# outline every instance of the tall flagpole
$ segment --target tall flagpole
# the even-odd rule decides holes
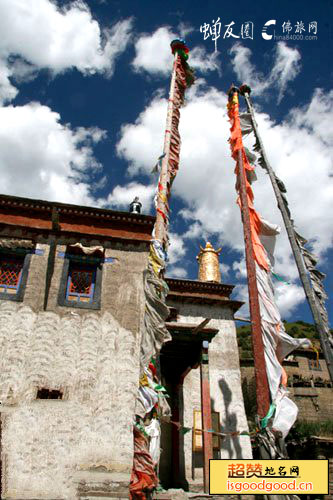
[[[154,228],[154,238],[162,243],[165,250],[168,245],[167,236],[165,229],[166,223],[166,217],[168,217],[169,208],[168,205],[168,200],[170,193],[168,189],[169,173],[169,161],[170,153],[171,133],[172,119],[174,111],[174,101],[176,78],[177,66],[179,63],[180,56],[178,52],[174,52],[174,60],[170,86],[165,132],[163,154],[162,162],[158,187],[158,194],[156,204],[156,220]]]
[[[150,442],[148,438],[151,424],[154,433],[160,434],[159,419],[164,416],[170,416],[170,409],[163,393],[164,389],[160,383],[160,376],[158,368],[160,350],[165,342],[171,340],[171,336],[166,327],[165,322],[169,312],[166,302],[168,287],[164,280],[164,275],[168,247],[169,201],[172,183],[177,173],[179,165],[180,143],[180,137],[178,129],[180,114],[180,108],[183,104],[185,89],[193,83],[194,79],[193,72],[187,63],[188,49],[184,41],[179,39],[171,41],[171,50],[174,55],[174,59],[168,104],[163,154],[159,159],[158,163],[161,167],[155,200],[156,218],[148,258],[148,265],[144,275],[145,310],[142,330],[140,352],[140,377],[136,400],[134,432],[134,449],[133,466],[130,484],[130,499],[145,500],[158,485],[157,473],[158,469],[160,448],[158,439]],[[151,421],[148,427],[147,421]]]
[[[174,61],[169,94],[165,134],[160,176],[158,186],[156,204],[156,221],[154,229],[154,239],[159,241],[162,245],[164,251],[168,250],[168,236],[167,232],[169,215],[169,207],[168,203],[171,187],[178,170],[180,149],[180,137],[178,129],[180,114],[179,110],[183,103],[185,89],[191,85],[194,81],[193,71],[187,63],[188,55],[189,50],[183,40],[177,39],[171,42],[171,49],[174,56]]]
[[[267,377],[261,323],[259,299],[257,284],[254,251],[252,242],[248,199],[246,185],[246,174],[242,154],[242,144],[238,143],[232,148],[235,159],[237,163],[237,171],[240,199],[245,245],[245,251],[248,282],[249,301],[251,322],[253,352],[255,375],[256,390],[257,412],[260,419],[267,415],[270,404],[270,394]],[[229,101],[238,107],[238,89],[232,87],[229,91]],[[238,112],[232,129],[240,128]]]
[[[319,334],[321,347],[326,361],[331,380],[333,381],[333,351],[323,322],[317,305],[314,291],[311,285],[309,277],[296,239],[292,221],[288,213],[280,190],[277,183],[276,177],[267,157],[258,129],[250,96],[251,89],[246,85],[242,85],[239,90],[246,100],[247,107],[250,114],[253,128],[257,141],[260,147],[262,156],[265,163],[265,167],[270,178],[277,201],[286,229],[289,240],[298,270],[300,279],[302,283],[312,314],[316,328]]]

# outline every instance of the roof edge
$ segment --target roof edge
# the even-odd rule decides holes
[[[16,208],[23,208],[41,211],[51,212],[55,208],[60,213],[65,213],[71,215],[81,215],[99,218],[113,219],[114,220],[125,221],[136,224],[153,225],[155,221],[155,216],[142,214],[133,214],[129,212],[115,211],[110,209],[71,204],[51,201],[28,198],[9,195],[0,194],[0,207],[8,206]]]

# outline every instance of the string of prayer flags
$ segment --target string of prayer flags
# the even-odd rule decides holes
[[[283,437],[287,435],[297,416],[297,407],[293,401],[288,398],[288,393],[284,385],[285,381],[284,371],[282,367],[282,361],[288,354],[298,347],[311,347],[311,342],[307,339],[295,339],[289,336],[286,332],[275,300],[272,279],[272,274],[274,259],[273,253],[276,235],[281,231],[279,227],[264,220],[256,211],[254,207],[254,197],[248,173],[251,173],[254,169],[247,156],[243,144],[241,123],[246,124],[246,132],[249,133],[249,119],[248,114],[240,120],[239,112],[238,89],[232,88],[229,96],[228,113],[231,125],[230,143],[232,156],[237,163],[235,171],[238,178],[239,170],[238,158],[240,151],[246,174],[245,179],[247,199],[248,203],[252,246],[255,260],[256,278],[260,311],[262,333],[264,348],[266,370],[271,399],[271,404],[268,414],[263,418],[264,429],[271,427],[280,432]],[[239,191],[240,187],[238,180],[235,187]],[[241,203],[239,198],[237,203]]]
[[[170,209],[168,203],[171,187],[179,167],[180,143],[180,136],[178,128],[180,117],[180,108],[183,104],[185,89],[194,82],[193,71],[187,63],[189,50],[183,40],[172,40],[171,49],[175,57],[171,81],[170,96],[168,103],[167,122],[163,155],[159,157],[153,171],[160,171],[159,179],[155,198],[156,218],[148,258],[148,265],[144,275],[145,309],[141,339],[140,358],[140,382],[137,393],[135,416],[142,427],[134,426],[134,453],[133,466],[130,487],[130,499],[136,499],[145,500],[158,485],[157,474],[160,450],[160,427],[159,418],[170,417],[171,411],[166,399],[168,396],[166,390],[160,382],[160,371],[158,365],[159,353],[164,343],[172,339],[165,325],[165,321],[169,314],[169,310],[166,304],[166,299],[168,288],[163,276],[167,259],[167,252],[169,243],[168,230]],[[150,435],[150,444],[145,435]]]

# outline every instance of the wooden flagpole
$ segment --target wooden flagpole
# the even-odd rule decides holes
[[[170,181],[169,165],[170,149],[171,137],[172,119],[174,111],[174,100],[176,80],[177,64],[179,56],[178,52],[175,52],[169,95],[164,143],[164,156],[162,160],[161,170],[159,180],[159,185],[162,191],[168,198],[168,184]],[[159,196],[157,196],[156,219],[154,230],[154,238],[162,243],[165,248],[168,244],[165,240],[165,222],[163,214],[167,215],[168,212],[167,207],[167,198]]]
[[[309,279],[300,250],[297,243],[291,219],[287,211],[279,188],[277,183],[275,174],[268,160],[258,129],[250,96],[250,88],[246,85],[242,85],[239,90],[245,98],[248,110],[251,116],[252,126],[263,156],[269,177],[271,181],[278,205],[280,211],[284,222],[289,240],[298,270],[300,279],[302,283],[312,314],[316,328],[319,334],[321,346],[327,365],[331,380],[333,383],[333,351],[331,346],[318,309],[314,292]]]
[[[178,128],[180,114],[179,109],[183,102],[185,89],[193,83],[194,79],[191,69],[187,63],[188,54],[189,50],[183,40],[178,39],[171,42],[171,50],[175,55],[170,87],[163,154],[160,173],[155,201],[156,213],[156,218],[149,252],[147,269],[145,275],[144,287],[146,299],[146,304],[144,316],[144,326],[141,339],[140,360],[141,376],[138,391],[137,401],[142,407],[142,395],[140,391],[142,386],[142,379],[147,376],[144,369],[150,370],[151,376],[155,377],[150,368],[150,361],[157,359],[164,341],[171,338],[165,325],[165,320],[168,315],[168,309],[165,303],[167,288],[163,278],[166,261],[166,254],[168,247],[168,237],[169,209],[168,202],[170,195],[171,184],[177,172],[179,164],[180,140]],[[130,484],[130,498],[145,498],[145,490],[150,492],[158,485],[158,479],[156,475],[156,468],[149,451],[149,444],[142,427],[143,418],[140,411],[136,416],[138,421],[134,426],[134,449],[133,466]]]
[[[270,394],[267,376],[261,325],[261,320],[259,300],[256,275],[254,252],[251,236],[251,232],[249,208],[246,187],[246,174],[242,156],[241,148],[237,153],[237,158],[239,189],[244,236],[249,298],[254,363],[256,388],[257,414],[262,419],[268,412],[270,404]],[[238,98],[238,89],[232,87],[230,95],[232,99]]]

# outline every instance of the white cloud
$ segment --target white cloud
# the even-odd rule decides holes
[[[275,283],[275,296],[277,305],[279,309],[280,313],[282,319],[287,319],[291,317],[293,312],[298,305],[305,300],[304,292],[302,287],[295,284],[291,284],[289,285],[281,283]]]
[[[196,30],[195,29],[195,28],[189,24],[185,22],[180,22],[177,27],[178,32],[179,32],[182,39],[186,38],[186,36]]]
[[[137,71],[143,70],[151,74],[169,75],[172,67],[173,57],[170,48],[170,42],[179,36],[172,32],[170,27],[166,26],[158,28],[153,34],[142,34],[135,44],[136,55],[132,63],[133,67]],[[191,67],[203,73],[210,71],[219,70],[218,53],[208,54],[202,46],[196,46],[190,52],[189,63]],[[182,25],[181,29],[185,28]]]
[[[118,208],[122,210],[128,209],[130,204],[137,195],[142,205],[142,213],[149,213],[153,202],[153,199],[156,188],[156,186],[152,185],[147,186],[136,182],[131,182],[123,186],[117,185],[107,199],[107,204],[112,208]]]
[[[190,66],[199,71],[203,73],[216,70],[220,73],[220,65],[218,59],[220,55],[219,52],[213,52],[209,54],[206,51],[202,46],[196,46],[190,52],[190,57],[189,62]]]
[[[208,237],[208,233],[207,232],[199,221],[197,221],[191,224],[190,224],[187,230],[183,235],[183,238],[186,238],[194,240],[194,239],[198,239],[202,241],[207,241]],[[179,214],[185,219],[191,219],[191,214],[189,210],[184,209],[179,212]]]
[[[191,88],[187,96],[187,104],[181,111],[180,129],[182,140],[180,168],[173,185],[173,196],[179,196],[186,205],[181,214],[189,227],[183,237],[197,239],[204,229],[207,236],[214,235],[220,239],[219,243],[243,254],[243,232],[239,210],[236,201],[234,163],[230,156],[228,140],[230,134],[226,111],[226,96],[213,88],[207,88],[201,82]],[[332,214],[333,184],[331,159],[333,146],[328,142],[333,130],[333,92],[324,96],[321,91],[316,91],[306,108],[292,110],[289,116],[280,124],[276,124],[266,113],[256,112],[257,120],[269,159],[278,176],[285,182],[290,206],[297,230],[307,238],[312,238],[313,248],[323,261],[327,249],[332,247],[333,229],[328,214]],[[148,173],[159,155],[163,142],[163,133],[167,104],[166,100],[156,98],[139,116],[135,123],[124,126],[118,146],[118,153],[130,163],[129,169],[131,176],[140,172]],[[269,180],[264,170],[257,167],[258,180],[254,185],[255,205],[258,211],[265,219],[284,227],[280,216]],[[276,244],[276,272],[288,280],[297,278],[297,271],[292,258],[288,241],[284,229]],[[299,290],[296,285],[291,285],[285,293],[291,305],[289,311],[299,303]],[[250,148],[254,138],[249,138],[246,143]],[[283,308],[288,312],[287,304],[283,304],[279,298]],[[242,274],[241,265],[237,271]]]
[[[246,83],[250,85],[253,92],[259,94],[263,92],[266,88],[267,84],[262,73],[258,72],[252,64],[250,59],[252,52],[249,48],[244,46],[237,42],[232,47],[229,52],[232,57],[231,61],[234,71],[238,78],[240,83]]]
[[[78,204],[95,204],[91,191],[94,186],[90,175],[98,172],[101,167],[94,157],[93,152],[93,145],[105,138],[105,132],[97,128],[83,128],[71,129],[70,125],[61,124],[59,114],[52,111],[49,107],[36,103],[31,103],[24,106],[9,106],[0,108],[0,151],[1,193]]]
[[[127,124],[122,127],[121,132],[121,138],[117,145],[117,153],[122,157],[126,159],[130,162],[129,173],[135,174],[141,167],[146,173],[150,173],[162,151],[163,145],[163,128],[161,124],[161,119],[166,112],[166,101],[162,100],[158,98],[153,101],[140,116],[135,124]]]
[[[231,270],[231,266],[228,266],[230,265],[224,263],[220,263],[221,279],[222,283],[225,282],[228,277]]]
[[[7,66],[4,61],[0,60],[0,104],[3,102],[10,101],[15,98],[18,92],[14,85],[13,86],[10,80],[13,73]]]
[[[296,307],[302,303],[305,299],[303,288],[295,284],[291,284],[289,285],[275,282],[275,298],[282,320],[291,318]],[[241,316],[247,318],[250,316],[249,310],[248,293],[248,288],[247,284],[238,284],[235,290],[235,299],[246,303],[237,311],[237,316]]]
[[[184,257],[186,253],[186,248],[182,237],[176,233],[170,232],[169,234],[170,244],[168,254],[167,274],[169,277],[180,278],[184,278],[187,276],[187,272],[184,266]]]
[[[184,245],[184,242],[181,236],[176,233],[169,232],[170,245],[168,255],[169,262],[168,260],[168,262],[170,266],[177,264],[179,264],[182,260],[186,253],[186,249]]]
[[[273,65],[269,75],[265,75],[259,72],[251,63],[250,58],[252,53],[250,49],[237,43],[230,49],[230,53],[233,57],[231,61],[235,72],[239,80],[239,84],[246,83],[250,85],[253,95],[260,95],[264,93],[269,89],[276,87],[278,91],[278,103],[282,100],[289,82],[295,79],[299,73],[301,68],[300,61],[301,57],[299,51],[295,48],[290,48],[283,42],[278,42],[274,56]]]
[[[239,279],[244,279],[247,277],[247,273],[245,259],[241,259],[243,260],[233,262],[232,268],[235,273],[236,278]]]
[[[201,238],[203,229],[201,224],[199,223],[201,222],[193,222],[195,223],[191,224],[186,232],[183,236],[185,238],[195,239],[196,238]],[[189,216],[188,211],[189,210],[183,210],[181,214],[183,216]]]
[[[33,69],[47,68],[55,75],[73,67],[85,74],[102,72],[110,76],[113,72],[116,57],[125,50],[130,38],[131,28],[131,19],[126,19],[117,23],[110,29],[101,29],[98,22],[94,20],[88,7],[82,0],[78,0],[60,9],[55,2],[48,0],[2,0],[0,4],[0,65],[2,77],[0,81],[0,96],[3,101],[10,101],[17,92],[8,79],[12,77],[22,79],[22,64],[31,64],[30,77]],[[21,64],[17,64],[17,59],[12,63],[12,57],[18,58]]]
[[[333,105],[333,90],[326,93],[320,89],[316,89],[309,105],[297,109],[293,109],[290,113],[290,118],[294,126],[300,128],[306,127],[309,132],[314,134],[328,146],[332,146],[333,142],[333,129],[332,125]]]
[[[144,70],[150,73],[155,74],[161,73],[164,74],[169,74],[173,59],[170,47],[170,42],[177,37],[168,27],[160,27],[151,35],[142,35],[135,44],[136,56],[132,63],[135,70]]]
[[[300,63],[301,56],[298,50],[289,47],[283,42],[279,42],[277,45],[276,57],[272,71],[270,77],[270,82],[276,82],[279,89],[278,102],[281,101],[286,91],[287,85],[290,81],[294,80],[299,73],[301,68]]]
[[[167,269],[167,275],[168,277],[177,278],[187,278],[187,273],[186,269],[182,267],[172,266],[172,267]]]

